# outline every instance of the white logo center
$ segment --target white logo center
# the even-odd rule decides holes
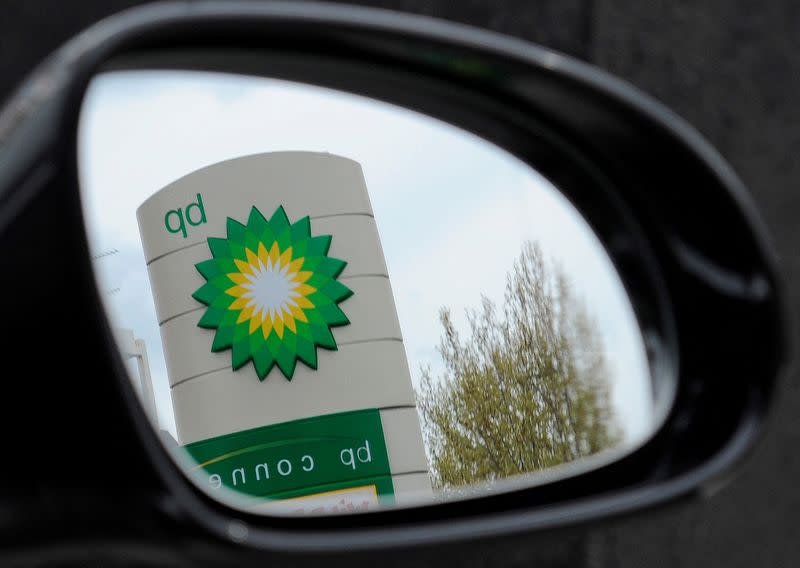
[[[253,275],[245,275],[248,281],[241,286],[247,290],[241,297],[249,299],[247,306],[255,309],[254,316],[262,311],[264,316],[269,315],[273,318],[283,312],[290,313],[290,308],[298,305],[294,298],[301,296],[297,289],[302,283],[292,281],[288,274],[288,266],[281,266],[280,258],[273,264],[269,258],[266,265],[259,259],[259,267],[252,267]]]

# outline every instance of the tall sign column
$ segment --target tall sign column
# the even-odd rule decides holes
[[[357,162],[328,154],[304,152],[278,152],[233,159],[198,170],[160,190],[141,205],[137,213],[164,348],[179,440],[206,472],[211,488],[228,487],[246,495],[291,501],[300,509],[368,508],[380,496],[397,499],[431,490],[414,396],[387,269],[361,168]]]

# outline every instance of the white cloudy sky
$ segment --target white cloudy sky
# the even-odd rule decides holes
[[[613,398],[619,418],[631,442],[650,432],[652,405],[644,350],[631,308],[607,256],[583,220],[547,181],[512,157],[476,137],[404,109],[329,90],[269,79],[191,72],[143,71],[108,73],[94,80],[85,102],[80,127],[80,173],[91,245],[96,253],[115,248],[119,253],[96,261],[101,287],[107,290],[108,307],[118,327],[131,328],[148,345],[160,426],[176,433],[161,343],[134,211],[150,195],[176,179],[202,167],[233,157],[278,150],[324,151],[355,159],[362,164],[389,270],[414,383],[418,382],[420,366],[443,367],[436,351],[440,335],[438,312],[443,305],[451,308],[458,326],[465,328],[464,309],[478,307],[481,293],[501,303],[507,274],[526,239],[534,239],[565,269],[601,329],[613,377]]]

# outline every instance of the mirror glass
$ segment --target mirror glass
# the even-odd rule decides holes
[[[260,77],[194,71],[118,70],[96,75],[85,98],[79,129],[79,163],[84,211],[97,281],[122,354],[143,405],[179,465],[201,489],[234,506],[271,514],[341,514],[505,491],[573,475],[618,459],[651,436],[671,402],[655,394],[643,336],[617,271],[586,221],[549,181],[506,152],[463,130],[396,106],[325,88]]]

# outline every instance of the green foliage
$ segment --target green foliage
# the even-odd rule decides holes
[[[503,306],[500,310],[484,296],[480,310],[467,312],[470,335],[463,341],[454,326],[448,309],[443,308],[440,317],[444,331],[439,348],[445,367],[443,376],[433,377],[429,369],[423,369],[421,390],[418,399],[434,485],[446,489],[480,481],[490,481],[566,463],[616,445],[622,438],[613,416],[608,375],[601,339],[582,304],[573,296],[566,276],[561,270],[545,261],[538,245],[527,242],[508,276]]]

